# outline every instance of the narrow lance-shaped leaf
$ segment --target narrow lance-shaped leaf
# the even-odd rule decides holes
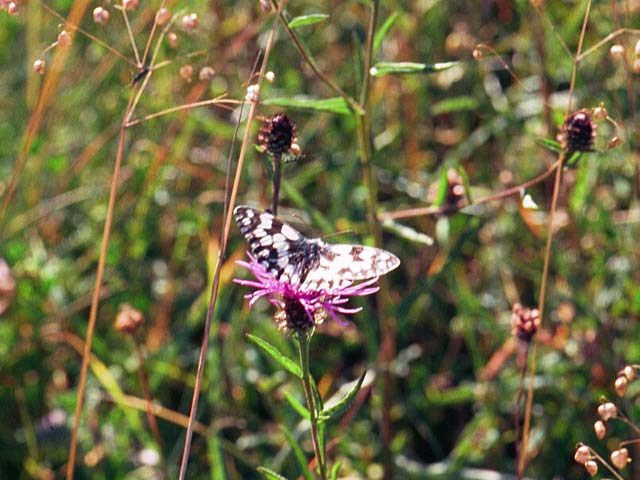
[[[285,398],[298,414],[305,419],[310,420],[310,414],[308,410],[290,393],[285,391],[284,394]]]
[[[251,334],[247,334],[248,339],[253,343],[260,348],[284,368],[298,378],[302,378],[302,372],[300,366],[280,352],[276,347],[262,339]]]
[[[287,478],[265,467],[261,466],[260,465],[257,469],[266,479],[271,480],[287,480]]]
[[[290,29],[296,28],[302,26],[309,25],[323,21],[330,16],[327,14],[308,14],[310,15],[299,16],[294,18],[290,21],[288,25]]]
[[[265,105],[278,106],[282,107],[316,111],[327,112],[346,115],[352,113],[348,105],[342,97],[336,97],[325,99],[321,99],[303,96],[268,98],[261,102]]]
[[[367,373],[365,370],[356,383],[346,395],[334,405],[324,408],[320,415],[322,419],[326,420],[338,417],[344,413],[352,404],[363,383],[363,382]]]
[[[382,42],[399,16],[399,12],[394,12],[382,25],[378,30],[374,36],[373,49],[373,53],[375,54],[380,46]]]
[[[432,64],[409,62],[380,62],[370,68],[370,74],[375,77],[380,77],[392,74],[425,74],[436,73],[452,67],[458,64],[458,62],[453,61],[451,62],[444,62]]]
[[[286,428],[282,426],[281,429],[292,449],[297,462],[302,470],[302,473],[305,479],[310,480],[314,480],[314,477],[308,466],[304,453],[301,447],[290,432]]]
[[[341,462],[339,461],[337,461],[333,466],[330,473],[330,479],[332,480],[336,480],[338,479],[339,471],[341,466]]]

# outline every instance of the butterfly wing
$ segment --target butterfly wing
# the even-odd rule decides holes
[[[329,290],[344,288],[359,280],[363,280],[381,276],[393,270],[399,266],[400,262],[399,258],[390,252],[377,248],[359,245],[343,244],[325,244],[321,251],[319,259],[313,269],[309,270],[302,284],[302,289],[317,290]]]

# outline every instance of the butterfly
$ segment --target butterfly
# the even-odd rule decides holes
[[[296,286],[305,291],[329,291],[346,287],[358,280],[363,280],[383,275],[397,268],[400,263],[399,258],[388,251],[368,246],[345,244],[329,244],[318,238],[308,238],[267,211],[262,211],[246,206],[237,206],[233,213],[241,232],[249,244],[251,252],[258,262],[280,282],[286,282]]]

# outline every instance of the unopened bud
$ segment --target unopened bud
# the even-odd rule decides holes
[[[46,67],[45,61],[42,59],[37,59],[33,64],[33,69],[34,73],[36,73],[42,75],[45,73]]]
[[[601,440],[605,437],[606,433],[606,427],[604,423],[600,420],[599,420],[594,423],[594,431],[596,435],[597,438]]]
[[[132,11],[137,9],[139,5],[139,0],[123,0],[123,5],[126,10],[128,10]]]
[[[301,153],[301,147],[296,143],[292,143],[290,148],[289,151],[294,155],[300,155]]]
[[[215,75],[215,71],[212,67],[206,66],[201,69],[199,73],[199,79],[204,81],[208,81],[212,79]]]
[[[577,449],[574,455],[574,458],[576,462],[580,464],[584,464],[591,459],[591,455],[589,447],[585,445],[580,445]]]
[[[156,21],[158,25],[163,25],[170,19],[171,15],[168,9],[167,9],[163,7],[157,12],[156,17]]]
[[[626,394],[628,382],[625,376],[620,376],[615,380],[614,387],[614,388],[618,396],[622,397]]]
[[[138,310],[127,304],[122,304],[115,321],[115,328],[119,331],[131,335],[135,334],[144,321],[143,314]]]
[[[190,82],[193,74],[193,69],[191,65],[186,64],[186,65],[181,66],[180,70],[179,71],[181,77],[185,80],[189,82]]]
[[[614,44],[616,45],[611,46],[610,51],[611,56],[618,58],[619,58],[623,57],[625,53],[625,49],[623,45],[618,44]]]
[[[107,23],[110,17],[109,11],[101,7],[96,7],[93,11],[93,16],[94,22],[98,24],[103,25]]]
[[[611,462],[616,468],[621,469],[625,468],[627,464],[631,461],[629,458],[628,450],[625,448],[620,448],[622,449],[615,450],[611,453],[610,458]]]
[[[167,36],[167,41],[170,47],[174,49],[176,49],[178,44],[178,36],[174,32],[170,32]]]
[[[190,31],[194,30],[195,29],[199,26],[199,22],[198,17],[196,13],[191,13],[191,14],[183,16],[182,19],[182,25],[185,30]]]
[[[63,30],[58,34],[57,41],[57,45],[62,48],[67,48],[72,45],[70,44],[72,43],[71,38],[68,32],[64,30]]]
[[[593,477],[598,473],[598,467],[597,463],[593,460],[590,460],[584,463],[585,468],[592,478]]]
[[[600,416],[602,420],[606,422],[608,420],[617,416],[617,409],[615,405],[611,402],[607,402],[598,406],[597,411],[598,415]]]
[[[634,368],[628,365],[623,369],[624,376],[630,381],[634,380],[635,376],[635,373]]]

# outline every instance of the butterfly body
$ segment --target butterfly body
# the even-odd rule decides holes
[[[381,249],[359,245],[343,244],[329,244],[318,238],[312,239],[306,237],[268,212],[264,212],[245,206],[239,206],[234,209],[234,216],[257,261],[265,267],[278,281],[292,283],[303,290],[326,291],[343,288],[357,281],[380,276],[396,268],[401,261],[391,253]]]

